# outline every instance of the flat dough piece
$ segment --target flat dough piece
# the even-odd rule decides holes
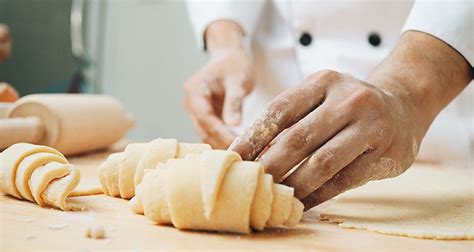
[[[81,184],[81,183],[67,196],[70,197],[87,196],[94,195],[103,194],[102,188],[100,184]]]
[[[472,172],[460,170],[441,170],[428,167],[413,167],[397,178],[381,181],[373,181],[362,187],[349,191],[333,202],[327,202],[327,208],[321,212],[321,219],[337,223],[344,228],[362,229],[384,234],[412,237],[416,238],[449,240],[474,239],[474,176]]]

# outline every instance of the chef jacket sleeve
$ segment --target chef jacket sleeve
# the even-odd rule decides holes
[[[436,37],[448,44],[455,49],[470,63],[471,67],[474,65],[474,50],[473,39],[474,35],[473,18],[473,3],[471,0],[433,1],[421,1],[417,0],[413,7],[402,32],[413,30],[424,32]]]
[[[186,0],[186,4],[189,18],[194,29],[195,36],[199,47],[205,50],[206,48],[204,34],[209,24],[218,20],[228,20],[233,21],[240,25],[244,32],[245,33],[244,44],[247,48],[250,42],[250,38],[254,31],[262,8],[264,4],[265,0],[204,0],[200,1],[196,0]]]

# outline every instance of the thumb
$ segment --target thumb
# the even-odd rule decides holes
[[[230,77],[225,79],[224,83],[225,89],[225,94],[223,108],[223,115],[222,113],[223,120],[227,125],[231,125],[235,126],[239,125],[241,121],[242,111],[242,106],[243,100],[248,93],[248,92],[245,88],[245,82],[247,81],[242,78]]]

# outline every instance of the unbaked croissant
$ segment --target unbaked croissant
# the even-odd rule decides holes
[[[208,150],[199,155],[195,154],[188,155],[185,159],[171,159],[165,164],[160,164],[154,169],[146,170],[142,183],[136,187],[136,195],[130,202],[130,207],[135,213],[143,214],[148,218],[158,224],[171,224],[180,229],[210,230],[240,233],[249,233],[251,229],[263,230],[265,226],[277,227],[282,226],[294,226],[300,221],[304,207],[302,203],[293,196],[293,188],[273,183],[272,176],[264,173],[263,166],[259,162],[243,161],[236,152],[219,150]]]
[[[105,162],[103,162],[99,168],[99,177],[103,192],[108,195],[128,199],[135,195],[135,188],[141,183],[145,169],[153,169],[158,163],[165,163],[168,159],[179,158],[183,158],[188,154],[199,153],[212,148],[206,144],[197,144],[179,143],[174,139],[157,139],[147,143],[137,143],[129,144],[123,152],[115,153],[110,155]]]
[[[59,208],[63,210],[79,210],[83,207],[66,202],[66,198],[78,184],[80,180],[80,172],[76,167],[68,163],[65,157],[58,151],[50,147],[30,144],[26,143],[19,143],[11,146],[5,150],[0,155],[0,192],[13,196],[20,199],[25,199],[34,202],[43,207],[48,206]]]

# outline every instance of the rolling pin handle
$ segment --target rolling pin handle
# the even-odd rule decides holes
[[[30,143],[37,144],[41,142],[45,135],[45,130],[42,122],[36,117],[27,117],[23,118],[16,118],[0,119],[0,150],[3,150],[16,143],[25,142]]]

